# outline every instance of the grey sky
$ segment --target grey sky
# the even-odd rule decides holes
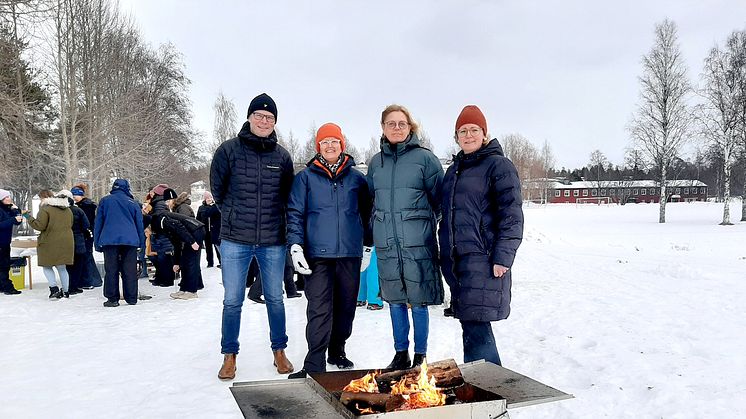
[[[210,136],[212,132],[214,101],[220,89],[236,104],[239,117],[244,118],[249,101],[258,93],[267,92],[278,102],[278,130],[306,140],[310,125],[337,122],[354,145],[365,148],[371,136],[380,136],[380,111],[391,102],[406,105],[432,139],[436,154],[443,155],[452,142],[455,119],[465,104],[476,104],[484,111],[492,137],[514,132],[523,134],[539,148],[545,139],[551,144],[559,167],[575,168],[587,164],[591,150],[600,149],[614,164],[621,164],[629,139],[625,128],[637,102],[640,59],[652,46],[654,24],[667,17],[677,22],[682,50],[693,82],[697,83],[705,56],[716,42],[720,44],[733,29],[746,29],[746,0],[673,1],[635,0],[614,2],[573,0],[561,1],[310,1],[270,1],[120,0],[121,8],[136,19],[146,40],[154,45],[172,41],[184,55],[194,108],[194,126]]]

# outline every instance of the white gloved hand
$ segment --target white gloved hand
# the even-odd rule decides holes
[[[293,244],[290,249],[291,255],[292,260],[295,271],[303,275],[308,275],[312,273],[308,263],[305,258],[303,248],[297,244]]]
[[[372,254],[372,250],[373,248],[369,246],[363,246],[363,254],[361,264],[360,272],[362,272],[366,270],[369,266],[371,259]]]

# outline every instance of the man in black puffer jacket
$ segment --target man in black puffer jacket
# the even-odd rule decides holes
[[[292,160],[288,152],[277,143],[277,136],[274,128],[277,116],[277,108],[272,98],[263,93],[252,100],[247,113],[247,119],[237,137],[222,143],[215,152],[211,166],[210,178],[212,194],[222,214],[220,240],[220,251],[223,258],[222,277],[224,289],[221,350],[225,359],[218,375],[222,380],[235,378],[235,362],[239,347],[238,339],[240,327],[242,305],[245,297],[246,277],[252,259],[256,258],[260,270],[270,329],[271,348],[274,354],[274,363],[279,373],[286,374],[293,371],[293,366],[284,354],[287,343],[285,312],[282,293],[282,285],[286,253],[286,210],[288,198],[294,176]]]
[[[14,205],[9,191],[0,188],[0,293],[11,295],[20,294],[21,292],[16,290],[12,282],[9,277],[10,263],[10,246],[12,239],[12,234],[14,226],[21,224],[22,220],[19,209]]]

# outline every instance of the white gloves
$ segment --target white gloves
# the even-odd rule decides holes
[[[291,256],[294,268],[297,272],[304,275],[308,275],[312,273],[311,269],[309,267],[308,263],[305,258],[303,248],[297,244],[293,244],[290,249]]]
[[[368,267],[370,263],[372,254],[372,249],[374,248],[367,246],[363,246],[363,254],[361,264],[360,272],[361,272],[365,271]]]

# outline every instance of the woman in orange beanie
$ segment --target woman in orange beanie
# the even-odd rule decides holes
[[[316,135],[316,148],[317,154],[294,179],[288,204],[288,242],[294,267],[300,274],[308,275],[304,291],[308,300],[306,336],[308,349],[303,368],[288,378],[304,378],[308,372],[326,372],[326,362],[342,369],[352,368],[354,364],[346,357],[345,344],[351,333],[355,313],[361,267],[365,249],[369,252],[372,241],[369,226],[371,203],[367,182],[363,174],[352,167],[356,165],[352,157],[344,153],[346,142],[340,127],[332,123],[321,125]]]

